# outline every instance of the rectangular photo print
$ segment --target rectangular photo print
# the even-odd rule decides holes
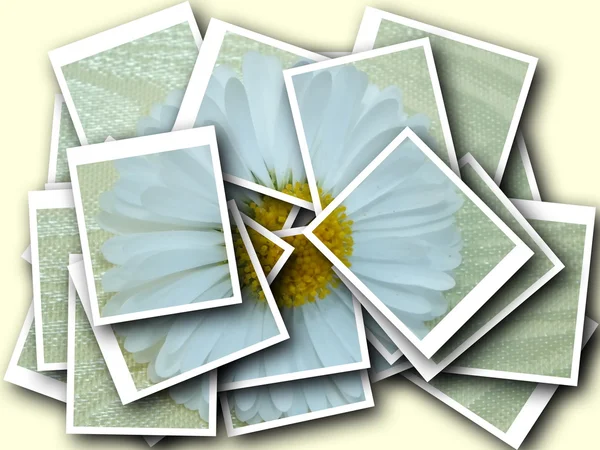
[[[77,135],[80,145],[102,143],[110,135],[116,140],[171,131],[179,107],[199,52],[201,36],[189,3],[185,2],[139,19],[56,49],[48,53]]]
[[[29,191],[29,211],[31,250],[31,259],[37,364],[37,371],[54,370],[66,370],[67,356],[67,325],[68,273],[67,269],[69,254],[82,252],[77,224],[72,190],[53,190],[51,191]]]
[[[537,58],[427,24],[376,9],[367,6],[362,20],[353,51],[361,52],[427,37],[430,41],[453,137],[459,159],[470,151],[498,185],[501,181],[529,91],[537,62]],[[503,98],[501,102],[493,100]]]
[[[501,440],[515,449],[519,448],[552,398],[559,386],[550,384],[539,384],[528,382],[457,375],[442,373],[428,383],[412,371],[402,373],[407,379]],[[596,330],[598,324],[590,319],[586,319],[584,335],[584,343],[588,341]]]
[[[67,160],[66,149],[80,145],[75,129],[62,94],[56,94],[55,98],[51,137],[47,186],[51,187],[57,185],[63,188],[70,188],[70,177]]]
[[[85,296],[80,297],[74,292],[69,297],[69,319],[67,397],[67,434],[91,434],[165,436],[216,436],[217,383],[216,370],[184,382],[134,403],[123,405],[116,389],[97,342],[91,324],[90,304],[85,301]]]
[[[306,227],[304,234],[332,263],[370,314],[377,320],[375,310],[384,315],[425,357],[431,358],[534,254],[521,239],[448,167],[426,145],[410,128],[406,128]],[[477,242],[477,236],[484,236],[490,244],[482,248]]]
[[[45,371],[37,371],[36,341],[34,321],[34,311],[33,302],[29,308],[23,325],[20,332],[3,380],[10,383],[62,402],[66,402],[66,382],[67,374],[65,370]]]
[[[313,209],[299,146],[294,130],[293,121],[283,79],[282,70],[327,59],[323,56],[215,19],[211,19],[199,56],[176,119],[174,130],[210,125],[215,125],[225,181],[238,185],[307,209]]]
[[[343,190],[402,130],[409,127],[457,174],[460,174],[429,40],[425,38],[418,40],[286,70],[284,76],[313,204],[317,214]]]
[[[272,282],[271,288],[290,336],[289,340],[223,367],[219,371],[218,391],[228,391],[360,370],[370,367],[364,323],[360,304],[340,281],[331,268],[331,264],[303,235],[304,228],[291,228],[274,233],[293,247],[294,251]],[[263,263],[263,268],[266,272],[271,265]]]
[[[359,371],[275,384],[220,393],[220,399],[226,430],[228,436],[237,436],[327,417],[368,408],[374,406],[373,397],[367,371]]]
[[[504,194],[491,178],[471,155],[467,154],[460,160],[462,179],[473,191],[534,253],[533,257],[527,261],[523,267],[501,287],[463,327],[430,358],[428,359],[399,332],[390,325],[388,321],[380,321],[380,325],[389,332],[390,339],[395,342],[423,378],[428,381],[449,365],[472,346],[487,333],[504,320],[560,272],[565,266],[527,220]],[[473,243],[482,249],[488,245],[488,235],[480,235]]]
[[[241,303],[241,297],[223,182],[213,126],[196,129],[103,143],[68,149],[68,157],[94,323],[98,326]]]
[[[564,265],[564,269],[497,326],[446,368],[447,372],[458,374],[573,386],[577,386],[590,268],[595,216],[595,208],[591,207],[522,200],[513,200],[514,204],[542,238],[553,250]]]
[[[259,260],[235,203],[230,202],[229,206],[233,217],[236,263],[239,267],[243,301],[237,305],[122,323],[109,326],[96,326],[92,328],[121,401],[125,405],[155,393],[286,340],[289,336],[260,264]],[[80,264],[71,266],[70,274],[84,305],[88,296],[84,267]]]

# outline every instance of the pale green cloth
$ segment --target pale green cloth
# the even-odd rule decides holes
[[[56,171],[56,177],[54,182],[58,183],[63,182],[70,182],[70,174],[69,172],[66,149],[81,146],[78,138],[70,115],[67,108],[66,103],[62,102],[61,107],[57,154]]]
[[[528,68],[528,63],[438,36],[404,25],[383,19],[380,25],[374,47],[378,48],[429,36],[458,159],[470,152],[491,176],[495,175],[515,111]]]
[[[81,254],[81,248],[75,212],[75,208],[58,208],[54,209],[41,209],[37,211],[37,223],[40,277],[44,357],[45,363],[67,363],[67,339],[68,283],[69,277],[67,267],[69,263],[69,254]]]
[[[61,67],[63,74],[89,144],[104,142],[110,136],[115,139],[131,138],[136,135],[137,122],[142,118],[149,115],[153,105],[164,102],[170,92],[176,89],[185,90],[198,54],[198,49],[189,25],[185,22]]]
[[[520,307],[460,357],[452,366],[570,378],[571,375],[582,269],[586,230],[585,225],[537,220],[529,221],[566,267]]]

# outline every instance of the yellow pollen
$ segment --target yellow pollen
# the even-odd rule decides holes
[[[279,306],[288,308],[301,306],[308,302],[312,302],[327,297],[330,293],[330,288],[338,286],[340,281],[332,269],[332,264],[303,234],[284,238],[295,250],[274,281],[272,287],[273,292]],[[344,207],[339,207],[315,230],[315,235],[341,260],[347,265],[353,249],[352,230],[352,222],[347,218]],[[293,195],[299,197],[309,192],[307,184],[298,184],[293,187]],[[333,200],[330,194],[325,195],[321,194],[321,200],[324,207]]]
[[[248,288],[257,294],[257,298],[261,301],[265,301],[265,296],[243,241],[237,228],[233,232],[234,247],[240,282],[243,288]],[[256,252],[264,274],[268,275],[276,262],[282,256],[283,250],[265,237],[252,229],[247,228],[252,244]]]
[[[262,202],[260,206],[253,202],[249,205],[252,210],[251,217],[257,222],[266,228],[271,231],[281,230],[292,208],[292,205],[286,202],[267,196],[262,196]]]

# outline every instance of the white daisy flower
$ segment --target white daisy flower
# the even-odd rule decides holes
[[[265,56],[251,50],[242,56],[242,73],[239,77],[230,66],[223,64],[215,68],[211,77],[195,123],[195,127],[210,125],[215,126],[224,173],[297,198],[310,202],[310,195],[306,185],[306,177],[282,74],[283,68],[279,59],[274,56]]]
[[[391,153],[312,233],[335,254],[418,337],[422,338],[432,329],[428,322],[443,316],[449,309],[444,293],[455,286],[453,272],[461,263],[462,240],[455,216],[463,203],[463,198],[448,177],[411,141],[404,141],[397,150]]]
[[[250,388],[227,392],[230,411],[234,419],[245,424],[255,424],[314,412],[358,402],[366,399],[359,371],[327,376]]]
[[[328,194],[335,198],[404,128],[409,127],[430,146],[434,147],[435,143],[429,133],[431,122],[425,114],[409,114],[404,110],[402,94],[394,85],[381,91],[376,85],[369,83],[367,74],[350,65],[345,65],[297,75],[292,78],[312,168],[321,197]]]
[[[102,194],[99,200],[100,212],[96,220],[101,228],[116,235],[105,242],[101,248],[104,259],[115,266],[102,274],[102,288],[105,293],[115,293],[107,301],[102,311],[103,315],[124,314],[231,297],[233,293],[222,222],[210,152],[204,147],[200,147],[114,160],[114,165],[120,176],[111,189]]]
[[[234,199],[240,211],[244,213],[271,231],[281,230],[286,221],[292,208],[291,204],[275,198],[229,183],[225,183],[227,199]],[[142,118],[138,123],[137,130],[139,136],[170,132],[177,117],[184,94],[184,90],[172,90],[163,102],[152,107],[150,116]],[[307,190],[302,195],[307,198],[309,194]]]
[[[147,377],[154,384],[198,368],[212,362],[262,343],[263,348],[276,342],[270,339],[279,336],[281,341],[286,338],[280,331],[271,308],[265,297],[248,255],[245,251],[243,242],[239,236],[234,233],[236,256],[242,288],[242,303],[231,306],[118,324],[113,326],[116,333],[123,341],[123,350],[132,355],[136,363],[147,364]]]

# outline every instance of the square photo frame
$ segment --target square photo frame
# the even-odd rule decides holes
[[[343,279],[349,281],[348,286],[371,315],[377,320],[376,310],[384,315],[424,356],[429,358],[438,351],[533,254],[520,238],[502,222],[494,212],[465,185],[460,178],[437,157],[409,127],[400,133],[305,229],[304,234],[333,264]],[[340,231],[345,235],[356,232],[355,220],[373,220],[366,210],[371,206],[372,214],[380,215],[389,210],[394,214],[390,227],[405,220],[396,213],[421,207],[414,202],[414,195],[410,194],[411,189],[417,189],[423,193],[422,204],[427,206],[430,198],[443,198],[441,217],[429,209],[424,217],[416,216],[418,221],[429,220],[430,229],[420,225],[418,233],[424,236],[428,234],[433,246],[438,238],[439,223],[443,220],[441,229],[449,232],[457,244],[443,251],[446,270],[433,270],[439,280],[448,280],[447,285],[443,281],[428,289],[441,292],[431,299],[429,291],[422,292],[422,285],[413,288],[410,280],[404,282],[409,296],[419,295],[427,308],[424,312],[407,310],[400,296],[396,309],[403,308],[404,321],[386,305],[353,271],[348,265],[352,264],[352,256],[345,256],[345,245],[342,239],[333,238],[331,242],[338,256],[319,239],[317,228],[324,222],[323,237],[328,237],[329,226],[336,227],[335,223],[343,219],[349,226]],[[431,329],[419,319],[420,314],[429,319],[431,311],[438,311],[434,305],[441,302],[440,309],[448,304],[441,293],[454,287],[454,281],[441,274],[462,265],[463,261],[459,254],[462,239],[460,235],[466,228],[457,229],[453,214],[465,207],[471,213],[467,214],[480,222],[484,220],[503,242],[504,249],[495,258],[496,264],[472,286],[470,282],[468,292],[461,292],[454,307],[435,316],[438,320]],[[394,165],[394,152],[403,156],[405,169],[402,180],[407,180],[401,186],[398,171],[386,172],[385,162],[389,157]],[[375,189],[386,198],[373,197],[373,193],[361,198],[351,196],[361,185]],[[410,203],[397,195],[392,196],[391,188],[409,186]],[[409,225],[407,234],[401,225],[398,232],[409,238],[415,233],[410,231],[415,225]],[[397,245],[401,245],[403,251],[413,243],[402,237]],[[368,226],[360,230],[367,238],[374,233]],[[375,286],[379,292],[388,292],[385,285],[381,288],[369,280],[371,287]],[[347,212],[346,198],[352,203],[352,213]],[[412,321],[412,326],[406,326],[406,317]],[[377,178],[367,178],[377,170]],[[437,187],[431,190],[428,183],[435,183]],[[373,202],[377,199],[386,209]],[[432,213],[436,216],[434,220],[429,219]],[[441,204],[436,199],[432,205]],[[392,183],[390,188],[383,183]],[[425,183],[420,188],[416,183]],[[394,296],[387,301],[397,300]]]
[[[211,126],[197,129],[102,143],[67,150],[90,298],[95,326],[105,325],[242,303],[230,224],[214,130]],[[191,278],[200,277],[196,287],[202,286],[203,291],[189,291],[189,296],[177,295]],[[160,267],[161,259],[171,257],[176,270]],[[190,164],[203,173],[203,178],[192,177],[189,171]],[[194,257],[188,247],[193,244],[205,249]],[[184,203],[184,197],[203,206],[194,210]],[[164,305],[170,291],[174,301],[187,303]],[[221,262],[222,266],[205,269],[206,264]],[[143,253],[149,246],[153,251],[146,259]],[[173,242],[175,249],[163,246],[165,242]],[[148,300],[153,294],[158,297],[152,305]],[[156,276],[143,275],[144,270]],[[187,269],[193,269],[193,274],[187,274]],[[189,192],[199,194],[194,198]]]

